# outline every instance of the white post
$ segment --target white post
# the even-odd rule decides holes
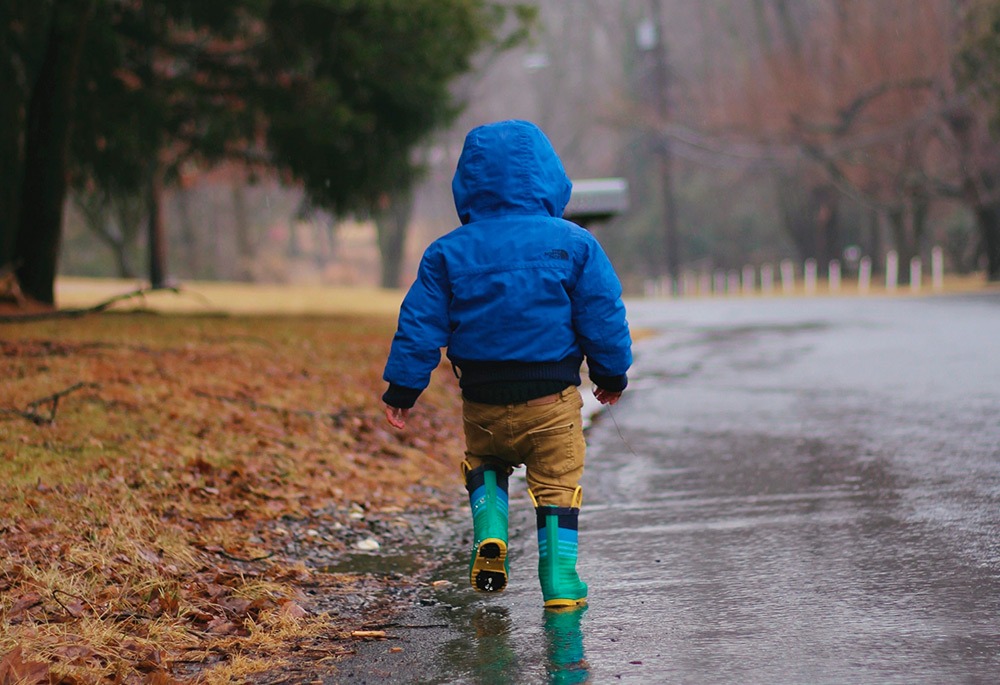
[[[806,295],[813,295],[816,293],[817,279],[817,263],[815,259],[810,258],[805,261],[804,268],[804,284]]]
[[[886,262],[885,285],[887,291],[891,293],[895,291],[898,285],[899,267],[899,260],[897,251],[889,251],[886,256]]]
[[[695,296],[697,289],[696,275],[693,272],[685,271],[683,275],[683,295],[686,297]]]
[[[714,273],[714,292],[717,294],[725,294],[725,275],[723,271],[719,270]]]
[[[919,292],[921,288],[922,270],[922,262],[920,257],[912,257],[910,264],[910,290],[914,293]]]
[[[761,267],[761,290],[763,294],[770,295],[773,293],[774,279],[774,270],[772,264],[766,264]]]
[[[731,294],[739,294],[740,286],[739,271],[733,270],[728,273],[727,291]]]
[[[706,271],[702,271],[699,277],[699,294],[706,297],[712,293],[711,274]]]
[[[828,287],[831,293],[839,293],[841,286],[841,265],[839,260],[833,260],[829,262],[828,281]]]
[[[943,251],[940,246],[935,246],[932,250],[932,263],[931,267],[932,275],[932,287],[935,292],[939,292],[943,291],[944,264]]]
[[[859,262],[858,283],[858,289],[860,294],[866,294],[869,292],[871,280],[872,264],[870,257],[865,256],[861,258]]]
[[[794,266],[791,260],[785,259],[780,264],[780,272],[783,294],[791,294],[794,288]]]
[[[752,294],[755,287],[755,269],[753,266],[747,265],[743,267],[742,274],[742,291],[744,295]]]

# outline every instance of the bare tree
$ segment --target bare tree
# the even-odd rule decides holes
[[[707,113],[711,127],[757,141],[761,158],[781,159],[785,178],[794,173],[805,193],[785,192],[783,206],[797,244],[806,255],[826,259],[838,252],[837,212],[841,198],[848,198],[874,209],[890,227],[894,244],[904,260],[919,253],[922,246],[930,204],[943,193],[940,175],[948,166],[947,146],[941,138],[941,117],[947,107],[950,61],[948,27],[955,17],[946,0],[917,3],[872,3],[861,0],[831,0],[802,6],[798,20],[792,15],[789,5],[779,0],[755,1],[757,44],[754,59],[748,60],[736,86]],[[797,228],[795,216],[804,214],[811,227],[808,234]],[[811,162],[811,169],[802,175],[803,161]],[[892,35],[905,35],[907,40],[887,40]],[[795,202],[806,210],[791,210]]]
[[[82,215],[87,226],[100,240],[110,248],[114,257],[118,276],[124,278],[134,278],[136,273],[132,260],[145,211],[141,198],[128,194],[112,195],[102,191],[73,193],[73,202]]]

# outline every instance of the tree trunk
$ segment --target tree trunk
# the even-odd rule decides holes
[[[840,253],[840,241],[838,233],[838,193],[834,187],[828,185],[816,186],[812,191],[813,213],[815,219],[814,234],[814,249],[813,254],[807,255],[816,259],[819,264],[824,265]]]
[[[669,139],[662,137],[655,147],[657,156],[657,165],[663,205],[661,247],[662,253],[661,274],[670,280],[672,293],[676,293],[680,274],[679,235],[677,221],[677,204],[674,189],[672,152]],[[660,123],[664,125],[670,120],[671,112],[670,90],[672,85],[672,78],[667,47],[664,37],[665,26],[661,0],[650,0],[650,10],[655,25],[656,37],[653,48],[654,56],[653,86],[656,97],[657,113]]]
[[[104,194],[78,192],[73,195],[74,202],[88,228],[112,251],[117,267],[117,275],[122,278],[130,278],[135,277],[129,264],[127,254],[129,244],[126,238],[126,233],[121,227],[117,235],[108,227],[111,202]]]
[[[237,180],[232,187],[232,194],[234,210],[233,214],[238,257],[238,272],[236,278],[241,281],[251,282],[255,280],[254,276],[255,248],[251,233],[251,222],[246,201],[246,191],[242,180]]]
[[[975,208],[975,214],[982,244],[982,251],[985,255],[987,263],[987,280],[992,281],[1000,281],[1000,203],[995,202],[990,204],[982,205]]]
[[[23,103],[21,95],[22,89],[19,83],[13,60],[8,57],[14,52],[9,26],[0,25],[0,54],[5,56],[0,62],[0,93],[4,94],[0,99],[0,149],[0,268],[13,263],[16,229],[18,222],[19,193],[21,184],[23,157],[21,144],[24,121]]]
[[[774,177],[776,197],[785,233],[792,242],[797,252],[796,257],[800,259],[814,256],[815,246],[815,232],[813,223],[808,215],[809,211],[807,205],[802,198],[809,196],[808,189],[794,175],[778,171]]]
[[[136,275],[131,256],[134,252],[138,237],[141,233],[145,207],[141,195],[130,195],[119,195],[111,197],[111,205],[118,225],[122,246],[120,255],[119,267],[121,278],[135,279]]]
[[[316,217],[318,225],[317,230],[321,239],[319,242],[325,242],[325,248],[321,261],[321,265],[325,265],[337,259],[338,247],[337,221],[325,213]]]
[[[163,194],[163,178],[164,172],[160,164],[154,161],[151,165],[147,187],[148,237],[149,259],[149,276],[151,288],[156,289],[168,287],[167,266],[167,250],[162,198]]]
[[[874,209],[870,209],[867,213],[867,219],[865,227],[864,239],[861,244],[863,254],[868,256],[872,261],[873,271],[877,273],[881,272],[885,254],[882,237],[882,227],[878,210]]]
[[[186,267],[186,273],[192,278],[196,279],[203,276],[202,269],[201,250],[196,229],[191,213],[191,191],[182,186],[175,189],[174,195],[179,223],[181,239],[184,245],[185,263],[181,266]]]
[[[383,200],[383,205],[375,217],[381,261],[381,287],[386,288],[396,288],[400,286],[401,270],[407,230],[413,207],[413,198],[411,192],[401,192]]]
[[[43,303],[54,304],[54,288],[67,186],[67,170],[74,97],[84,39],[95,0],[61,0],[54,4],[50,30],[44,58],[27,110],[24,156],[24,173],[21,190],[20,213],[13,257],[18,263],[17,275],[24,293]]]
[[[896,206],[888,211],[888,219],[895,249],[898,255],[900,268],[899,283],[904,284],[909,283],[909,266],[911,259],[917,255],[912,228],[907,223],[907,213],[903,206]]]
[[[930,212],[931,199],[926,193],[919,193],[914,196],[911,204],[912,208],[911,226],[912,248],[912,253],[911,257],[917,257],[921,255],[923,251],[927,232],[927,225]]]

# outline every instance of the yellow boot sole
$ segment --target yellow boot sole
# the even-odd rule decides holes
[[[575,599],[562,599],[556,598],[544,601],[544,607],[548,609],[558,609],[573,608],[583,606],[587,604],[587,598]]]
[[[483,592],[501,592],[507,584],[507,571],[505,565],[507,553],[507,543],[499,538],[487,538],[479,544],[470,574],[471,583],[476,590]]]

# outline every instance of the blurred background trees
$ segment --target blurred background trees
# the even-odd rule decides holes
[[[870,256],[877,270],[891,250],[903,265],[917,255],[929,264],[932,246],[942,246],[949,270],[961,273],[981,271],[998,280],[995,164],[999,25],[997,0],[886,0],[705,0],[695,3],[678,0],[589,1],[572,4],[541,1],[539,26],[534,41],[475,75],[468,108],[455,130],[439,137],[443,159],[432,196],[442,196],[460,132],[498,112],[536,119],[552,137],[573,177],[622,175],[630,182],[631,211],[595,230],[636,291],[646,279],[677,278],[681,272],[731,271],[788,259],[826,264],[835,259],[856,270],[860,254]],[[437,206],[436,221],[448,224],[447,206]]]
[[[948,240],[941,229],[958,221],[974,222],[977,230],[966,236],[993,280],[1000,277],[1000,255],[989,247],[1000,233],[1000,225],[979,213],[980,203],[996,204],[997,198],[967,193],[970,176],[979,177],[991,163],[983,157],[971,164],[962,129],[976,130],[979,151],[995,145],[988,130],[989,107],[978,92],[977,79],[958,79],[959,56],[964,52],[984,53],[970,41],[990,2],[900,2],[870,3],[856,0],[804,3],[760,0],[752,4],[760,51],[718,107],[724,127],[746,130],[776,160],[786,227],[801,258],[814,258],[821,263],[841,256],[848,241],[879,260],[889,248],[896,251],[904,264]],[[976,268],[976,261],[954,254],[952,267],[961,270]]]
[[[223,4],[177,0],[7,0],[0,27],[0,265],[14,265],[26,293],[50,303],[55,272],[148,277],[154,286],[176,277],[406,285],[424,245],[456,224],[449,185],[464,133],[478,123],[512,117],[532,118],[549,134],[573,178],[622,176],[630,182],[631,210],[594,229],[634,291],[647,279],[677,279],[681,272],[727,271],[788,259],[843,260],[848,269],[862,253],[879,265],[891,249],[905,261],[943,246],[949,270],[1000,275],[1000,0],[598,0],[515,2],[475,0],[235,0]]]

